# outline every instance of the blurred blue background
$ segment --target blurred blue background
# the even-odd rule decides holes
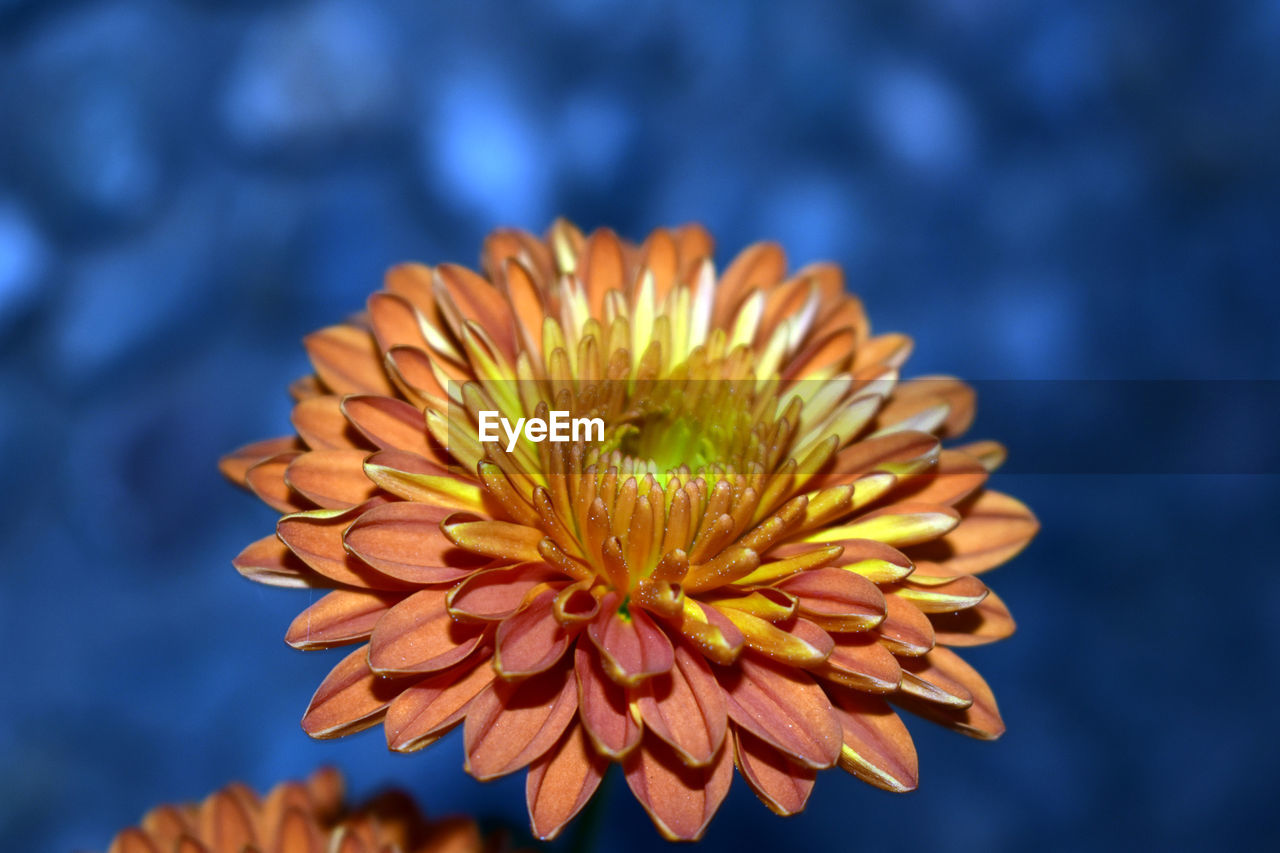
[[[754,238],[780,239],[796,264],[822,257],[842,262],[878,328],[915,335],[914,372],[944,371],[975,379],[1279,379],[1280,4],[961,0],[755,4],[587,2],[496,3],[0,0],[0,445],[5,487],[0,615],[0,837],[4,851],[98,849],[153,803],[198,797],[233,778],[261,787],[332,761],[361,795],[396,781],[437,812],[468,811],[524,824],[522,779],[484,786],[463,775],[457,736],[411,758],[386,753],[378,730],[333,744],[308,741],[297,719],[336,654],[292,652],[280,638],[308,595],[246,583],[228,565],[242,545],[272,529],[273,513],[218,478],[216,457],[247,440],[288,432],[286,383],[307,370],[300,337],[359,308],[388,265],[402,259],[474,261],[484,232],[502,223],[542,230],[557,214],[638,237],[657,224],[702,220],[718,237],[721,262]],[[971,850],[1254,849],[1276,834],[1276,604],[1280,597],[1274,537],[1279,478],[1196,463],[1216,445],[1273,455],[1276,435],[1251,414],[1161,400],[1139,428],[1034,390],[1036,418],[1019,417],[1017,398],[982,410],[975,434],[1018,442],[1067,423],[1085,474],[1025,465],[996,479],[1039,512],[1045,531],[1022,557],[990,578],[1020,621],[1016,638],[969,654],[995,687],[1010,733],[990,745],[917,723],[922,789],[892,797],[834,771],[821,777],[808,812],[790,821],[772,818],[739,781],[707,836],[706,849]],[[599,850],[642,851],[659,843],[619,778],[614,780]],[[1155,435],[1178,459],[1149,458],[1127,474],[1086,460],[1147,453]]]

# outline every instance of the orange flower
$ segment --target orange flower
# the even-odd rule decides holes
[[[343,781],[338,771],[327,769],[316,772],[305,783],[289,782],[278,785],[261,798],[243,784],[232,784],[212,794],[199,804],[162,805],[148,812],[138,826],[126,829],[116,836],[107,853],[214,853],[231,850],[240,853],[385,853],[390,850],[413,853],[478,853],[493,846],[484,844],[476,824],[470,819],[455,818],[427,822],[408,798],[395,793],[385,794],[363,807],[351,810],[343,808]]]
[[[818,770],[837,765],[879,787],[902,792],[916,787],[916,753],[894,705],[977,737],[994,738],[1004,730],[992,692],[951,648],[992,642],[1014,631],[1010,613],[976,576],[1016,555],[1038,528],[1033,515],[1015,499],[983,488],[1004,450],[990,442],[940,449],[972,421],[974,392],[954,378],[897,382],[911,343],[904,335],[874,336],[837,267],[816,264],[788,276],[782,250],[768,243],[748,248],[717,278],[708,235],[697,226],[655,231],[640,247],[558,221],[545,242],[513,230],[492,233],[483,249],[484,276],[454,265],[396,267],[358,320],[314,333],[305,341],[316,373],[294,385],[297,436],[254,444],[224,459],[223,471],[285,515],[273,535],[249,546],[234,562],[243,575],[272,585],[334,588],[295,619],[285,639],[304,650],[360,643],[320,685],[302,722],[312,737],[336,737],[382,722],[392,750],[416,751],[462,723],[467,770],[482,781],[528,767],[527,800],[535,835],[553,838],[591,797],[610,761],[622,764],[628,785],[666,838],[695,839],[701,835],[729,789],[734,766],[765,804],[782,815],[803,810]],[[480,412],[545,419],[552,410],[604,421],[604,441],[479,440]]]

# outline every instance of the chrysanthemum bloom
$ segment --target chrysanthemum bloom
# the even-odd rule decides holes
[[[860,302],[846,293],[839,269],[819,264],[788,275],[782,250],[768,243],[747,248],[717,277],[707,233],[697,226],[655,231],[640,247],[558,222],[545,242],[518,231],[494,232],[484,246],[482,275],[454,265],[396,267],[361,317],[306,338],[315,374],[294,385],[296,436],[251,445],[224,460],[223,470],[284,514],[273,535],[250,545],[234,562],[242,574],[271,585],[333,588],[295,619],[285,639],[302,650],[360,643],[320,685],[302,722],[313,737],[337,737],[382,721],[392,750],[416,751],[462,723],[467,770],[483,781],[527,767],[527,801],[535,835],[553,838],[591,797],[610,761],[621,763],[630,788],[665,837],[699,838],[728,790],[734,766],[765,804],[782,815],[803,809],[818,770],[836,765],[879,787],[901,792],[917,786],[917,755],[895,706],[980,738],[996,738],[1004,728],[989,687],[951,648],[992,642],[1014,631],[1009,611],[977,576],[1017,554],[1038,526],[1024,505],[983,485],[1004,451],[990,441],[943,451],[939,441],[964,431],[973,416],[973,390],[953,378],[897,383],[911,341],[902,335],[871,336]],[[512,422],[556,410],[605,421],[604,441],[478,441],[480,412],[497,411]]]
[[[331,853],[480,853],[494,848],[485,844],[474,821],[457,817],[428,822],[408,798],[391,792],[359,808],[348,809],[343,806],[343,784],[339,772],[329,769],[316,772],[305,783],[289,782],[278,785],[261,798],[243,784],[231,784],[198,803],[160,806],[147,813],[138,826],[126,829],[116,836],[107,853]]]

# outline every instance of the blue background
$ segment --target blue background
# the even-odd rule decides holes
[[[296,721],[336,654],[292,652],[280,639],[308,595],[243,582],[228,563],[242,545],[272,529],[273,513],[217,476],[216,457],[247,440],[288,432],[286,384],[307,369],[299,337],[358,308],[392,261],[474,261],[484,232],[501,223],[543,229],[557,213],[637,237],[656,224],[701,220],[718,236],[721,261],[754,238],[779,238],[797,264],[821,257],[842,262],[878,328],[915,335],[914,372],[944,371],[975,379],[1280,379],[1277,206],[1280,195],[1280,4],[965,0],[748,4],[601,2],[69,2],[0,0],[0,465],[4,483],[0,604],[0,845],[6,850],[98,849],[152,803],[196,797],[236,777],[261,788],[333,761],[362,795],[394,780],[437,812],[467,811],[524,824],[522,779],[483,786],[463,774],[457,737],[409,758],[386,753],[378,730],[333,744],[307,740]],[[1038,511],[1045,529],[1025,555],[990,578],[1020,621],[1016,638],[969,655],[995,687],[1010,733],[991,745],[916,723],[922,789],[893,797],[834,771],[821,776],[808,812],[789,821],[771,817],[739,781],[706,838],[707,849],[1020,850],[1254,848],[1276,834],[1277,684],[1276,476],[1225,474],[1204,459],[1218,446],[1274,455],[1275,434],[1251,413],[1163,401],[1135,425],[1050,391],[1021,419],[1015,401],[982,411],[975,435],[1005,438],[1017,458],[1020,436],[1066,434],[1082,468],[1023,466],[996,479]],[[644,850],[659,843],[619,778],[614,780],[599,850]],[[1107,474],[1118,449],[1143,463]]]

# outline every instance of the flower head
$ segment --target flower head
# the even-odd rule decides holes
[[[274,535],[250,545],[235,561],[241,573],[268,584],[333,588],[294,621],[286,640],[300,649],[359,644],[320,685],[302,722],[311,736],[332,738],[381,722],[392,750],[419,750],[461,723],[468,772],[485,780],[527,768],[527,800],[535,835],[553,838],[590,798],[610,762],[620,762],[629,786],[665,837],[699,838],[729,789],[734,767],[768,807],[783,815],[803,810],[818,770],[838,765],[878,787],[902,792],[916,787],[916,753],[895,705],[976,737],[995,738],[1004,728],[987,683],[951,649],[998,640],[1014,631],[1009,611],[977,576],[1017,554],[1038,528],[1032,513],[1014,499],[983,487],[1004,451],[991,441],[942,450],[973,418],[974,392],[955,378],[897,381],[911,341],[899,334],[872,336],[862,308],[833,265],[814,265],[788,275],[782,250],[768,243],[747,248],[717,277],[708,235],[698,226],[656,231],[639,247],[602,230],[587,237],[562,220],[544,241],[519,231],[496,231],[485,243],[482,275],[454,265],[396,267],[357,320],[314,333],[305,341],[316,373],[294,385],[296,436],[254,444],[224,459],[223,470],[284,514]],[[538,441],[530,432],[481,441],[481,413],[545,419],[553,410],[603,422],[600,440]]]
[[[394,793],[385,794],[360,808],[348,809],[343,806],[343,781],[337,770],[319,770],[303,783],[289,782],[278,785],[261,798],[243,784],[231,784],[198,803],[157,806],[145,815],[138,825],[121,831],[114,839],[107,853],[212,853],[235,850],[239,853],[385,853],[390,850],[413,853],[477,853],[494,847],[484,844],[476,824],[471,819],[453,818],[428,822],[406,796]]]

